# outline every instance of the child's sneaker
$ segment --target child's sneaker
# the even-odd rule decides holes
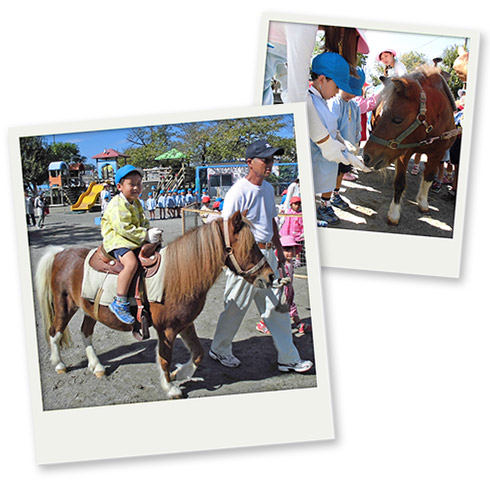
[[[334,194],[331,198],[330,203],[331,201],[331,205],[332,205],[343,210],[345,210],[349,208],[349,204],[343,200],[339,194]]]
[[[256,329],[260,332],[264,334],[268,334],[270,333],[264,322],[261,319],[256,325]]]
[[[129,325],[134,324],[135,320],[131,313],[129,308],[130,304],[129,302],[124,303],[118,302],[115,299],[109,306],[110,311],[122,322]]]
[[[339,222],[339,218],[336,215],[332,207],[330,206],[320,206],[317,210],[317,221],[325,221],[329,225],[335,224]]]

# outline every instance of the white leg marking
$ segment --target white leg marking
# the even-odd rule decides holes
[[[167,381],[165,374],[161,366],[157,355],[157,364],[160,375],[160,382],[165,396],[170,399],[182,398],[182,391],[172,382]]]
[[[416,200],[417,200],[418,206],[420,211],[423,212],[428,212],[429,208],[428,199],[428,194],[430,187],[433,183],[428,181],[422,180]]]
[[[62,362],[60,352],[60,343],[62,335],[62,332],[57,332],[54,337],[50,337],[51,356],[50,357],[51,364],[54,366],[57,373],[66,373],[66,365]]]
[[[98,378],[104,376],[105,372],[105,368],[100,362],[97,356],[94,348],[92,342],[92,336],[87,336],[89,337],[82,336],[86,351],[88,362],[88,367],[90,371]]]
[[[191,357],[185,364],[177,366],[177,369],[174,370],[170,377],[176,381],[182,381],[186,380],[191,379],[196,370],[198,366],[193,362]]]
[[[389,210],[388,215],[388,219],[390,223],[394,225],[398,225],[400,219],[401,213],[401,209],[400,204],[396,204],[393,199],[392,201]]]

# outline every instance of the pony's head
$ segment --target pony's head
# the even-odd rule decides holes
[[[378,104],[373,114],[373,120],[371,136],[364,148],[364,161],[367,166],[377,170],[387,166],[399,158],[402,152],[411,150],[426,154],[426,145],[421,151],[423,142],[438,131],[442,132],[452,121],[452,96],[445,82],[438,69],[432,67],[422,68],[412,74],[401,77],[390,78],[383,78],[384,87],[381,93]]]
[[[421,90],[417,83],[406,77],[392,78],[383,78],[384,87],[377,106],[373,112],[372,129],[371,135],[387,140],[396,139],[412,124],[419,112],[419,98]],[[367,166],[376,169],[380,169],[387,166],[399,157],[400,150],[368,140],[364,148],[364,161]],[[420,133],[416,132],[407,137],[407,142]]]
[[[274,277],[272,269],[265,259],[255,240],[254,236],[251,229],[251,224],[246,218],[246,211],[242,214],[238,210],[226,221],[222,224],[225,241],[225,246],[226,256],[225,265],[232,270],[235,274],[239,275],[256,287],[261,288],[271,287]]]

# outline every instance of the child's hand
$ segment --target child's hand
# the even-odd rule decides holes
[[[162,240],[162,236],[163,232],[160,229],[156,228],[149,228],[147,232],[147,238],[148,242],[153,243],[161,242]]]

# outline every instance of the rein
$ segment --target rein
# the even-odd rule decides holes
[[[419,81],[416,81],[420,88],[420,98],[419,111],[413,123],[395,139],[389,140],[382,139],[374,135],[370,135],[369,139],[378,144],[394,149],[407,149],[430,145],[434,142],[440,140],[447,140],[460,134],[461,130],[459,129],[455,129],[445,132],[438,136],[425,139],[415,143],[403,144],[400,143],[420,126],[423,125],[427,134],[428,134],[433,130],[433,126],[428,124],[426,119],[427,105],[426,107],[427,97]]]
[[[225,246],[225,252],[227,257],[229,258],[237,272],[237,275],[243,277],[254,273],[261,269],[266,262],[265,256],[254,266],[246,271],[243,271],[236,259],[233,252],[233,248],[231,246],[228,228],[228,220],[224,218],[223,223]]]

